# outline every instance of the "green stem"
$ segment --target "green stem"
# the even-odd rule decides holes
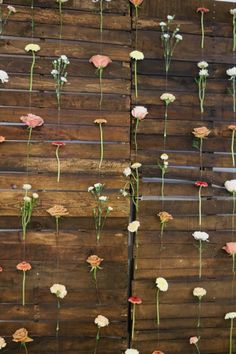
[[[137,215],[139,211],[139,173],[137,168],[136,170],[136,211]]]
[[[133,304],[133,308],[132,321],[132,331],[131,340],[135,339],[134,338],[135,324],[136,309],[136,304]]]
[[[100,170],[102,165],[104,154],[104,150],[103,135],[103,130],[101,122],[99,125],[100,135],[100,157],[99,168]]]
[[[103,0],[100,0],[100,32],[102,35],[103,29]]]
[[[233,104],[233,111],[235,114],[236,110],[236,79],[234,76],[232,79],[232,88]]]
[[[32,92],[33,86],[33,73],[36,59],[35,54],[34,50],[33,52],[32,50],[32,61],[30,73],[30,86],[29,91]]]
[[[137,69],[137,60],[135,60],[134,65],[135,79],[135,97],[138,98],[138,84]]]
[[[236,15],[233,15],[233,51],[235,51],[236,49]]]
[[[202,242],[203,241],[199,240],[199,279],[201,279],[202,275]]]
[[[25,350],[25,354],[28,354],[27,346],[25,342],[22,342],[22,344]]]
[[[134,135],[135,149],[136,155],[137,153],[138,148],[137,143],[137,132],[139,125],[139,120],[140,119],[136,118],[135,131]]]
[[[56,148],[56,153],[55,151],[57,162],[57,183],[59,183],[60,179],[61,166],[60,161],[59,154],[59,150],[60,146],[58,145]]]
[[[201,172],[203,168],[203,140],[204,139],[200,138],[200,168]]]
[[[99,71],[99,78],[100,94],[100,99],[99,104],[101,110],[103,99],[103,85],[102,80],[103,68],[100,68]]]
[[[164,123],[164,131],[163,135],[164,139],[164,145],[165,145],[167,134],[167,127],[168,111],[168,105],[166,102],[165,106],[165,110]]]
[[[25,306],[25,295],[26,279],[26,271],[23,271],[23,275],[22,288],[22,306]]]
[[[204,41],[205,37],[204,28],[204,12],[201,12],[201,32],[202,36],[201,43],[201,47],[203,50],[204,46]]]
[[[56,336],[58,336],[60,328],[59,317],[59,313],[61,305],[60,307],[60,301],[58,298],[57,303],[57,317],[56,332]]]
[[[235,255],[233,252],[232,257],[233,263],[232,261],[233,265],[232,263],[232,271],[234,276],[235,274]]]
[[[160,311],[159,306],[160,308],[159,303],[159,294],[160,290],[158,288],[157,293],[157,299],[156,303],[157,317],[157,326],[161,325],[160,324]]]
[[[161,188],[161,197],[163,201],[164,197],[164,193],[165,179],[164,180],[165,174],[165,170],[166,169],[162,168],[162,173]]]
[[[29,127],[29,132],[27,144],[27,157],[26,166],[28,171],[28,166],[30,154],[31,144],[32,129],[34,128],[30,127]]]
[[[59,233],[59,217],[55,217],[56,223],[56,234],[58,237]]]
[[[199,225],[201,229],[202,223],[202,205],[201,192],[202,188],[200,185],[199,190]]]
[[[61,41],[62,33],[62,28],[63,24],[62,17],[62,2],[59,0],[59,8],[60,22],[60,32],[59,37]]]
[[[235,131],[233,128],[232,133],[231,144],[231,148],[232,164],[234,168],[235,166],[235,158],[234,154],[235,138]]]
[[[197,350],[197,353],[200,354],[200,350],[198,344],[196,342],[195,346]]]
[[[100,339],[100,328],[98,327],[96,338],[96,343],[94,353],[95,354],[97,353],[98,343]]]
[[[135,6],[135,47],[137,51],[138,39],[138,27],[137,29],[138,23],[138,6]]]
[[[229,354],[233,354],[233,319],[231,319],[230,331],[229,346]]]
[[[234,221],[235,217],[236,201],[236,192],[233,192],[233,203],[232,218],[232,231],[234,231],[235,225],[235,219]]]
[[[31,0],[31,11],[32,17],[31,22],[32,34],[32,38],[34,35],[34,29],[35,25],[34,20],[34,0]]]
[[[198,307],[198,318],[197,327],[200,328],[201,324],[201,301],[199,298]]]

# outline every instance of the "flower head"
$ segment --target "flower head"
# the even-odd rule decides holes
[[[183,40],[183,36],[179,34],[176,34],[175,37],[176,40],[179,41]]]
[[[137,61],[139,60],[143,60],[144,59],[144,55],[143,52],[136,50],[133,51],[129,53],[131,54],[129,54],[131,58]]]
[[[0,349],[4,348],[4,346],[5,348],[7,344],[6,343],[5,339],[2,337],[0,337]]]
[[[23,184],[23,188],[22,186],[23,190],[27,191],[31,190],[32,186],[29,184]]]
[[[123,174],[127,177],[131,175],[132,173],[131,168],[130,167],[126,167],[123,171]]]
[[[2,143],[6,140],[4,136],[0,136],[0,143]]]
[[[208,77],[209,75],[208,70],[206,69],[201,69],[199,72],[199,76],[204,77]]]
[[[24,328],[19,328],[21,329],[16,330],[14,334],[13,335],[13,341],[15,342],[24,343],[31,342],[34,340],[28,336],[28,331]]]
[[[106,68],[111,62],[112,64],[112,60],[107,56],[101,55],[95,55],[91,57],[89,61],[91,63],[97,68],[100,69]]]
[[[161,160],[166,161],[168,160],[169,156],[165,153],[163,153],[160,157]]]
[[[198,7],[200,8],[197,8],[196,12],[207,13],[210,11],[208,8],[202,7]]]
[[[139,351],[135,349],[129,348],[131,349],[127,349],[125,352],[125,354],[139,354]]]
[[[159,216],[161,224],[162,223],[166,223],[173,219],[172,215],[167,212],[163,211],[161,213],[160,211],[157,215]]]
[[[174,17],[176,16],[172,15],[167,15],[167,20],[170,21],[174,20]]]
[[[169,93],[163,93],[160,97],[161,100],[166,102],[166,104],[172,103],[174,102],[176,98],[173,94]]]
[[[236,125],[229,125],[228,128],[229,129],[233,131],[236,131]]]
[[[189,340],[190,344],[194,344],[194,345],[198,343],[199,339],[199,337],[193,336],[192,338],[191,336]]]
[[[236,77],[236,66],[233,67],[226,70],[227,75],[234,78]]]
[[[64,206],[60,205],[54,205],[54,206],[48,209],[47,212],[52,216],[57,218],[68,215],[69,213],[68,211]]]
[[[196,231],[191,235],[193,236],[195,240],[202,241],[208,241],[209,235],[208,233],[200,231]]]
[[[61,284],[54,284],[54,285],[50,287],[50,291],[51,293],[56,295],[56,297],[62,299],[67,295],[67,291],[65,286]]]
[[[155,351],[151,354],[166,354],[164,352],[157,350],[158,351]]]
[[[199,298],[200,299],[204,296],[205,296],[207,292],[206,291],[205,289],[200,287],[196,287],[195,289],[194,287],[193,294],[193,295]]]
[[[146,108],[143,106],[137,106],[133,108],[132,112],[131,112],[133,117],[137,119],[142,120],[145,118],[148,113],[147,108]]]
[[[94,122],[96,124],[106,124],[107,122],[107,120],[102,118],[98,119],[95,119]]]
[[[235,255],[236,253],[236,242],[229,242],[225,244],[227,245],[221,248],[227,252],[227,253],[231,255]]]
[[[59,141],[55,141],[51,143],[53,146],[65,146],[66,144],[66,143]]]
[[[160,291],[165,292],[168,290],[168,283],[165,278],[161,277],[157,277],[159,278],[156,278],[156,286]]]
[[[198,62],[197,66],[201,69],[205,69],[210,65],[205,61],[201,61],[199,62]]]
[[[224,320],[225,318],[225,320],[229,319],[233,319],[236,318],[236,312],[228,312],[230,313],[226,313]]]
[[[44,120],[39,116],[29,113],[29,114],[26,115],[28,116],[23,116],[19,119],[24,123],[25,123],[28,127],[33,128],[40,126],[42,126],[44,124]]]
[[[142,163],[136,162],[132,164],[131,167],[133,169],[137,169],[141,167],[143,165],[141,164]]]
[[[88,257],[86,261],[88,263],[89,263],[92,268],[96,268],[99,267],[103,260],[103,259],[99,257],[96,255],[92,255]]]
[[[14,6],[8,5],[7,8],[10,12],[15,13],[16,13],[16,8]]]
[[[3,83],[7,83],[9,81],[9,77],[6,71],[2,70],[0,70],[0,81]]]
[[[128,231],[133,233],[138,231],[138,230],[140,226],[140,222],[136,220],[137,221],[134,221],[130,223],[129,223],[128,227]]]
[[[195,186],[200,187],[204,187],[204,188],[208,187],[208,183],[206,182],[201,181],[197,181],[196,183],[195,181]]]
[[[137,304],[141,304],[142,303],[142,299],[140,297],[134,296],[132,296],[128,298],[128,302],[129,302],[136,305]]]
[[[109,325],[109,321],[107,317],[106,319],[106,317],[102,315],[99,315],[95,318],[94,323],[100,328],[101,328],[105,327]]]
[[[202,139],[208,137],[208,136],[211,132],[207,127],[203,126],[204,127],[198,127],[193,129],[192,134],[197,138]]]
[[[236,16],[236,8],[232,9],[230,9],[230,14],[234,16]]]
[[[232,193],[236,193],[236,179],[232,180],[230,180],[225,182],[225,188],[226,188],[228,192]]]
[[[26,45],[25,47],[25,51],[28,52],[30,51],[35,52],[39,51],[41,49],[39,45],[37,44],[31,44],[33,43]]]
[[[130,0],[131,3],[136,7],[141,5],[143,1],[144,0]]]
[[[31,270],[32,267],[31,264],[25,261],[22,262],[16,265],[17,270],[20,270],[25,272]]]

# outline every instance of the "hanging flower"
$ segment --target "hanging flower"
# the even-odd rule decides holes
[[[233,259],[232,266],[232,271],[234,276],[236,271],[235,268],[235,264],[236,248],[236,242],[229,242],[225,244],[227,245],[222,248],[222,249],[226,251],[231,257],[232,255],[232,261]]]
[[[234,218],[235,220],[236,203],[236,179],[234,179],[225,182],[225,187],[228,192],[232,193],[233,199],[232,217],[232,230],[234,230],[235,223]]]
[[[36,115],[30,113],[25,116],[20,117],[20,119],[27,127],[29,131],[28,139],[27,144],[27,169],[28,167],[28,162],[30,153],[31,141],[32,132],[33,128],[35,128],[43,125],[44,124],[44,120],[40,117]]]
[[[197,8],[196,12],[201,14],[201,34],[202,38],[201,39],[201,47],[203,50],[204,46],[205,33],[204,26],[204,15],[210,11],[208,8],[200,7],[198,8]]]
[[[102,270],[102,268],[100,266],[104,259],[101,258],[96,255],[92,255],[87,258],[86,262],[90,264],[91,270],[91,271],[93,274],[93,278],[95,283],[97,296],[98,303],[100,303],[99,293],[98,289],[97,276],[97,270]]]
[[[227,75],[230,76],[229,82],[230,80],[231,82],[231,89],[230,87],[229,92],[233,99],[233,111],[235,114],[236,110],[236,66],[233,67],[226,70]]]
[[[208,63],[204,61],[202,61],[197,64],[199,69],[199,77],[195,79],[196,82],[198,86],[198,91],[200,106],[201,113],[204,113],[204,108],[205,94],[206,90],[207,78],[209,75],[207,67],[208,67]]]
[[[174,51],[178,43],[183,40],[183,36],[178,33],[179,32],[179,28],[178,26],[174,28],[171,30],[172,24],[173,26],[173,21],[175,16],[169,15],[167,17],[167,23],[163,21],[161,23],[160,21],[161,33],[161,38],[163,50],[163,54],[165,62],[165,69],[166,75],[168,74],[170,67],[172,57],[174,53]]]
[[[66,145],[64,142],[55,141],[51,143],[53,144],[51,145],[56,146],[56,151],[55,155],[56,153],[57,167],[57,181],[59,184],[60,179],[61,167],[59,155],[59,151],[60,147],[62,147]]]
[[[161,243],[161,249],[162,247],[162,243],[163,239],[164,229],[169,221],[173,220],[173,216],[167,212],[166,211],[162,211],[157,214],[157,215],[160,219],[161,229],[160,237]]]
[[[2,337],[0,337],[0,350],[4,348],[4,346],[5,348],[7,344],[4,338]]]
[[[200,287],[195,287],[197,288],[194,288],[193,292],[193,296],[197,297],[198,299],[198,318],[197,327],[200,327],[201,317],[201,301],[204,296],[206,296],[206,292],[207,293],[205,289]]]
[[[137,62],[141,60],[144,60],[144,56],[143,52],[137,50],[133,50],[135,51],[130,52],[130,58],[134,60],[134,66],[135,82],[135,97],[138,98],[138,79],[137,66]]]
[[[203,144],[203,140],[207,138],[211,132],[207,127],[203,126],[202,127],[198,127],[193,129],[192,133],[194,136],[193,147],[199,149],[200,159],[200,167],[202,170],[202,162]]]
[[[16,265],[17,270],[19,270],[23,272],[23,276],[22,289],[22,306],[25,306],[25,297],[26,281],[26,272],[32,269],[31,264],[24,261]]]
[[[160,324],[160,305],[159,296],[160,290],[161,292],[165,292],[167,291],[169,286],[168,283],[165,278],[161,277],[157,277],[155,283],[156,283],[157,291],[156,302],[157,320],[157,326],[161,325]]]
[[[102,80],[103,76],[103,71],[112,61],[110,58],[110,57],[102,55],[95,55],[91,57],[89,61],[91,63],[97,68],[96,72],[99,76],[100,94],[100,103],[99,101],[100,108],[101,110],[103,98],[103,84]]]
[[[234,152],[235,148],[235,139],[236,125],[230,125],[229,124],[228,129],[232,131],[231,142],[231,150],[232,164],[234,168],[235,166],[235,150]]]
[[[19,343],[24,347],[25,351],[26,354],[28,354],[27,343],[31,342],[34,340],[28,336],[28,332],[25,328],[21,328],[17,330],[16,330],[14,334],[13,335],[13,341],[17,343]]]
[[[199,277],[201,280],[202,274],[202,243],[204,242],[208,242],[209,234],[208,234],[205,232],[199,231],[195,231],[192,235],[196,241],[197,240],[199,243],[198,247],[199,251]]]
[[[9,77],[6,71],[2,70],[0,70],[0,79],[1,83],[7,83],[9,81]]]
[[[230,9],[230,13],[233,17],[233,22],[232,20],[233,28],[233,51],[235,51],[236,49],[236,8],[232,9]]]
[[[61,40],[62,34],[63,19],[62,17],[62,4],[67,2],[69,0],[56,0],[57,4],[58,2],[59,8],[60,24],[60,32],[59,37]]]
[[[135,349],[130,349],[132,348],[128,349],[125,351],[125,354],[139,354],[139,351]]]
[[[109,319],[102,315],[98,315],[95,319],[94,322],[97,326],[96,343],[94,353],[95,354],[97,353],[98,345],[100,338],[100,332],[101,328],[103,328],[109,325]]]
[[[36,60],[36,58],[35,53],[41,50],[40,46],[37,44],[32,44],[32,43],[25,46],[25,51],[27,52],[31,52],[32,54],[32,61],[30,73],[30,78],[29,91],[32,92],[33,88],[33,80],[34,68]]]
[[[202,188],[204,188],[208,187],[208,183],[207,182],[197,181],[196,183],[195,181],[195,186],[198,187],[199,187],[198,200],[199,198],[199,226],[203,225],[202,224],[202,199],[201,194]]]
[[[236,317],[236,312],[229,312],[228,314],[227,312],[224,319],[226,320],[230,319],[231,323],[230,328],[229,347],[229,354],[233,354],[233,334],[234,320]]]
[[[163,135],[164,139],[164,143],[165,145],[167,134],[167,128],[168,110],[168,106],[175,101],[176,97],[173,94],[169,93],[163,93],[160,97],[160,98],[165,104],[165,108],[164,125],[164,130]]]
[[[101,168],[103,160],[104,154],[104,145],[103,134],[103,130],[102,125],[107,123],[107,121],[108,120],[100,118],[102,119],[98,119],[94,120],[94,123],[99,125],[100,135],[100,156],[99,169]]]
[[[56,94],[58,110],[59,112],[61,108],[61,95],[63,87],[67,82],[67,74],[68,76],[67,70],[66,72],[67,67],[70,63],[66,55],[61,55],[60,57],[52,61],[53,69],[51,72],[52,77],[53,76],[56,86],[55,91],[56,89]]]
[[[5,142],[6,138],[4,136],[0,136],[0,143],[1,143]]]
[[[21,214],[22,234],[22,238],[25,242],[27,229],[29,223],[30,223],[33,210],[37,204],[38,200],[39,197],[37,193],[33,193],[32,196],[29,196],[28,193],[31,188],[31,185],[29,184],[24,184],[23,187],[24,193],[25,191],[21,208]]]
[[[167,172],[169,163],[168,160],[169,156],[165,153],[163,153],[160,157],[160,163],[158,164],[160,169],[161,169],[161,195],[162,199],[164,199],[164,195],[165,175]]]
[[[131,340],[135,339],[134,338],[135,325],[136,309],[136,305],[138,305],[142,304],[142,299],[139,297],[135,296],[131,296],[130,298],[129,296],[128,303],[129,301],[132,305],[132,329]]]
[[[67,290],[65,286],[61,284],[56,284],[58,283],[54,284],[50,287],[50,292],[54,295],[56,296],[57,300],[57,305],[58,313],[57,318],[56,331],[56,335],[58,335],[60,327],[59,318],[59,313],[61,306],[60,300],[64,299],[67,294]]]
[[[138,10],[139,6],[143,3],[143,0],[130,0],[130,2],[134,5],[135,11],[135,47],[137,50],[138,37],[137,32],[138,34]]]
[[[200,351],[198,343],[200,339],[200,337],[193,336],[195,337],[190,337],[189,341],[192,346],[193,344],[196,348],[198,354],[200,354]]]
[[[2,34],[10,16],[15,13],[17,12],[15,7],[10,5],[8,5],[7,8],[8,11],[6,16],[4,19],[2,16],[2,10],[0,7],[0,35]],[[0,2],[0,6],[3,2],[3,0],[1,0]]]
[[[101,235],[101,233],[104,227],[107,218],[110,214],[113,209],[111,206],[107,206],[104,204],[108,202],[108,197],[103,195],[102,195],[105,185],[100,183],[96,183],[88,188],[88,192],[92,195],[95,201],[96,205],[93,209],[93,213],[95,224],[96,233],[97,243],[99,243]]]
[[[133,108],[131,112],[135,122],[136,119],[136,121],[134,125],[135,126],[134,131],[134,135],[135,149],[137,155],[137,148],[138,150],[137,141],[137,133],[140,121],[141,121],[145,118],[148,113],[147,108],[146,108],[142,106],[137,106]]]
[[[56,223],[56,234],[59,235],[59,219],[64,216],[67,216],[69,213],[67,209],[63,206],[61,205],[57,205],[57,204],[47,210],[48,213],[53,217],[55,217]]]

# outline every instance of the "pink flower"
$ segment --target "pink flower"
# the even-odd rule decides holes
[[[197,8],[196,12],[207,13],[210,11],[208,8],[202,7],[198,7],[200,8]]]
[[[236,242],[229,242],[225,244],[227,245],[222,248],[223,249],[229,254],[232,255],[236,254]]]
[[[160,351],[155,351],[151,354],[166,354],[164,352]]]
[[[107,67],[112,61],[108,56],[100,55],[95,55],[91,57],[89,61],[91,63],[97,68],[99,69],[103,68],[102,69]]]
[[[134,6],[138,6],[142,4],[143,0],[130,0],[130,1]]]
[[[3,143],[5,141],[5,137],[4,136],[0,136],[0,143]]]
[[[141,106],[137,106],[135,107],[134,107],[131,113],[132,113],[133,117],[139,119],[139,120],[143,120],[146,116],[148,113],[147,109],[145,107]]]
[[[140,297],[132,296],[133,297],[129,297],[128,301],[133,304],[141,304],[142,303],[142,299]]]
[[[195,344],[193,345],[197,344],[198,340],[199,342],[199,338],[195,336],[194,337],[190,337],[189,341],[190,343],[191,344]]]
[[[195,186],[200,187],[208,187],[208,183],[206,182],[201,181],[197,181],[196,183],[195,181]]]
[[[51,143],[53,144],[51,145],[56,146],[63,146],[67,145],[63,142],[56,141]]]
[[[24,123],[28,126],[28,127],[33,128],[40,126],[42,126],[44,124],[44,120],[40,117],[36,115],[30,113],[28,114],[26,115],[28,116],[23,116],[19,119]]]
[[[31,264],[24,261],[20,263],[16,266],[17,270],[19,270],[26,271],[31,270],[32,266],[31,268]]]

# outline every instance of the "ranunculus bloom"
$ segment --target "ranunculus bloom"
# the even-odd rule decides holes
[[[136,296],[131,296],[133,297],[129,297],[128,301],[133,304],[141,304],[142,303],[142,299],[141,298]]]
[[[107,317],[106,319],[106,317],[102,315],[99,315],[95,318],[94,323],[100,328],[101,328],[105,327],[109,325],[109,321]]]
[[[103,260],[103,259],[99,257],[96,255],[92,255],[88,257],[86,261],[88,263],[92,266],[91,267],[95,268],[99,267]]]
[[[208,183],[206,182],[201,181],[197,181],[196,183],[195,181],[195,186],[200,187],[208,187]]]
[[[197,343],[199,340],[199,338],[195,336],[192,337],[191,336],[189,340],[190,344],[197,344]]]
[[[196,12],[207,13],[210,11],[208,8],[202,7],[198,7],[200,8],[197,8]]]
[[[4,136],[0,136],[0,143],[4,142],[5,141],[5,137]]]
[[[203,126],[204,127],[198,127],[193,129],[192,134],[197,138],[202,139],[207,137],[211,132],[207,127]]]
[[[236,254],[236,242],[229,242],[225,244],[227,245],[222,248],[223,249],[229,254],[232,255]]]
[[[32,339],[28,336],[28,332],[25,328],[21,328],[17,330],[16,330],[14,334],[13,335],[13,341],[16,342],[24,343],[31,342],[34,340]]]
[[[111,62],[112,64],[112,60],[107,56],[101,55],[95,55],[91,57],[89,61],[91,63],[97,68],[99,69],[104,68],[106,68]]]
[[[23,116],[19,119],[28,126],[32,128],[39,127],[37,126],[42,126],[44,124],[44,120],[39,116],[29,113],[27,116]]]
[[[142,120],[145,118],[148,113],[147,108],[142,106],[137,106],[135,107],[134,107],[131,113],[132,113],[133,117],[137,119]]]
[[[206,295],[207,291],[206,293],[206,289],[200,287],[196,287],[195,289],[194,287],[193,294],[193,295],[199,298],[201,298]]]
[[[19,270],[24,271],[28,271],[32,269],[30,268],[32,268],[30,263],[24,261],[22,262],[18,264],[17,264],[16,268]]]
[[[160,218],[160,222],[162,223],[166,223],[171,220],[173,220],[173,219],[172,215],[167,212],[163,211],[158,214],[158,215]]]
[[[133,5],[137,7],[138,6],[142,4],[143,0],[130,0],[130,1]]]

